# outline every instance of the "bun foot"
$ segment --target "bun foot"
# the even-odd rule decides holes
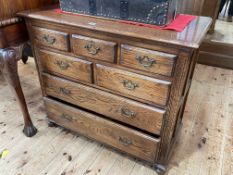
[[[25,135],[25,136],[29,137],[33,137],[35,134],[36,136],[37,130],[34,126],[35,125],[30,125],[32,126],[25,126],[23,130],[23,132]]]
[[[59,126],[55,123],[49,120],[48,121],[48,126],[51,127],[56,127]]]
[[[155,164],[154,167],[155,171],[160,175],[161,175],[165,174],[166,170],[166,167],[160,164]]]

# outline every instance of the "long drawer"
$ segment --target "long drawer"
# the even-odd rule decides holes
[[[130,154],[150,162],[154,162],[156,158],[158,145],[159,145],[159,140],[157,139],[137,131],[120,125],[97,116],[79,109],[68,106],[50,99],[45,98],[46,109],[47,109],[49,119],[66,128],[70,129],[83,135],[101,142],[114,147],[122,151]]]
[[[93,75],[92,70],[92,64],[91,62],[72,57],[61,54],[59,54],[43,50],[39,50],[38,53],[38,57],[40,61],[43,71],[49,72],[49,73],[69,78],[73,80],[86,81],[84,82],[92,83],[92,79]]]
[[[106,66],[98,64],[95,66],[96,78],[96,82],[95,82],[98,86],[102,87],[122,93],[123,95],[127,95],[148,101],[160,105],[165,106],[167,102],[169,94],[171,82],[160,80],[153,78],[148,77],[134,73]]]
[[[159,135],[162,127],[162,123],[164,115],[165,115],[165,111],[160,109],[155,108],[124,98],[96,89],[76,83],[71,82],[63,79],[46,74],[43,74],[43,81],[45,88],[46,94],[50,96],[58,98],[65,101],[89,110],[96,112],[105,116],[122,122],[146,131]]]

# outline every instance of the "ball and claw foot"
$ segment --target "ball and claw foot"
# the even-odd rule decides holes
[[[48,121],[48,126],[51,127],[56,127],[59,126],[55,123],[49,120]]]
[[[160,175],[161,175],[165,174],[166,170],[166,167],[160,164],[156,164],[155,166],[154,164],[154,168],[156,172]]]
[[[23,133],[26,135],[24,136],[30,137],[34,137],[32,136],[36,135],[37,131],[36,127],[33,126],[35,125],[30,125],[32,126],[25,126],[23,130]]]

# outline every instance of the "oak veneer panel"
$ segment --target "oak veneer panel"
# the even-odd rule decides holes
[[[159,74],[167,76],[172,76],[174,66],[176,59],[177,56],[175,55],[165,53],[146,49],[136,47],[127,45],[121,45],[121,55],[120,64],[124,66],[136,69],[145,71],[147,72]]]
[[[231,56],[209,52],[200,51],[199,57],[198,59],[198,63],[203,64],[219,67],[230,69],[233,69],[233,57]]]
[[[69,49],[69,35],[66,33],[58,31],[48,29],[37,27],[33,27],[33,34],[35,39],[38,44],[44,45],[44,46],[53,48],[64,51],[68,51]]]
[[[48,118],[54,121],[60,125],[93,139],[99,140],[104,143],[112,146],[123,151],[148,161],[153,162],[156,158],[157,148],[159,144],[159,140],[144,134],[135,130],[130,129],[121,125],[115,123],[79,109],[68,106],[50,99],[45,98],[45,103],[47,108],[48,114]]]
[[[165,110],[163,110],[152,107],[124,98],[93,88],[83,85],[75,83],[56,77],[47,74],[43,74],[43,81],[45,88],[46,94],[50,96],[58,98],[65,101],[89,110],[96,112],[105,116],[122,122],[146,131],[159,135],[162,127],[163,118],[165,114]],[[61,93],[61,88],[65,90],[68,94]]]
[[[4,27],[3,29],[2,27],[0,32],[4,33],[3,34],[5,39],[2,37],[0,38],[0,42],[4,42],[2,41],[6,39],[7,45],[4,45],[6,46],[0,44],[0,48],[6,48],[4,47],[11,45],[9,46],[14,46],[18,44],[23,43],[27,41],[28,41],[28,33],[24,31],[26,31],[27,30],[24,24],[25,23],[17,23],[15,24],[9,25]]]
[[[101,60],[113,63],[115,61],[116,55],[116,50],[117,44],[113,42],[106,41],[92,38],[78,35],[72,35],[71,40],[72,50],[76,55],[88,57],[99,60]]]
[[[133,97],[138,97],[136,98],[147,100],[151,102],[162,106],[166,105],[169,94],[170,87],[171,83],[167,81],[164,81],[148,77],[130,72],[97,64],[95,68],[96,70],[96,81],[95,83],[99,86],[112,90],[122,93],[122,95],[129,95]]]
[[[217,41],[205,40],[205,43],[204,41],[200,48],[200,51],[207,52],[209,52],[211,54],[220,54],[233,57],[233,44],[228,42],[227,44],[227,42]],[[233,27],[232,28],[233,30]]]
[[[27,9],[34,9],[44,6],[51,4],[50,5],[58,2],[58,0],[23,0],[0,0],[0,20],[2,20],[12,18],[16,16],[16,13]]]
[[[90,83],[92,83],[92,75],[93,77],[92,68],[92,64],[91,62],[72,57],[61,54],[59,54],[43,50],[38,51],[38,56],[40,60],[42,67],[43,70],[52,74],[59,75],[63,77],[72,78],[70,79],[84,81]]]

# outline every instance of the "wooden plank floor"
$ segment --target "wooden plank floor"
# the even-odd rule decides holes
[[[98,174],[105,175],[156,175],[156,172],[147,165],[142,162],[126,156],[83,137],[75,136],[58,128],[48,128],[36,71],[35,66],[32,59],[26,66],[19,62],[19,70],[22,84],[29,107],[32,118],[39,131],[37,135],[30,139],[25,137],[22,133],[22,117],[17,104],[9,89],[0,75],[0,150],[8,149],[10,152],[4,159],[0,159],[0,175],[94,175]],[[177,143],[167,174],[172,175],[233,175],[233,71],[229,70],[206,66],[202,65],[198,65],[196,69],[194,79],[185,112],[183,126],[180,139]]]

